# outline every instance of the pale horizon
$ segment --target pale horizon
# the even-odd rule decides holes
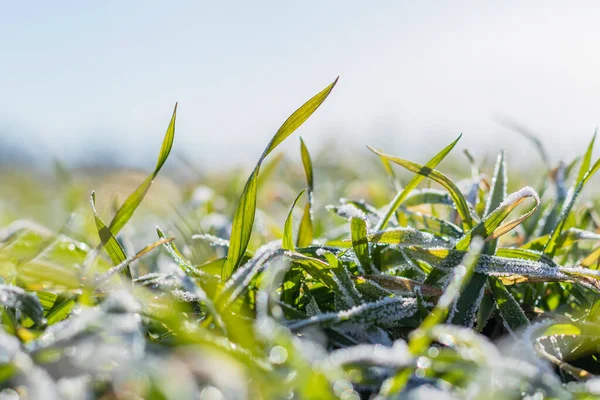
[[[581,154],[599,122],[600,54],[596,51],[600,5],[594,2],[508,2],[488,4],[480,2],[379,2],[376,8],[359,1],[341,1],[301,3],[264,2],[231,6],[187,1],[168,6],[160,2],[145,2],[143,7],[115,2],[62,4],[39,2],[5,4],[0,19],[0,42],[7,61],[0,65],[0,134],[4,140],[36,154],[57,156],[70,164],[86,160],[94,150],[126,159],[125,165],[151,167],[175,102],[180,102],[174,153],[182,153],[202,165],[234,165],[254,162],[273,133],[293,110],[340,75],[339,84],[320,110],[282,148],[297,153],[297,136],[302,136],[310,147],[317,149],[324,136],[335,137],[342,143],[348,142],[368,155],[363,145],[371,144],[392,153],[422,159],[463,133],[459,147],[493,155],[503,146],[515,162],[540,161],[532,146],[520,136],[497,123],[496,117],[503,114],[541,134],[554,162]]]

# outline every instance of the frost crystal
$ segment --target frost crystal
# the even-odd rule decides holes
[[[385,299],[356,306],[347,310],[336,313],[325,313],[290,324],[290,329],[297,330],[316,324],[327,326],[342,324],[357,324],[362,325],[364,330],[364,325],[376,324],[385,327],[395,326],[401,319],[412,316],[417,311],[417,304],[415,299],[410,299],[393,297],[385,298]]]

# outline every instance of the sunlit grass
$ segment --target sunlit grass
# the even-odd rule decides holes
[[[481,165],[475,156],[453,158],[455,174],[438,169],[460,141],[426,149],[432,159],[409,160],[396,149],[372,149],[346,159],[336,159],[332,147],[317,155],[309,150],[316,139],[300,140],[298,157],[271,153],[322,105],[337,84],[337,79],[294,112],[275,134],[251,171],[209,172],[197,180],[180,186],[158,175],[177,143],[174,110],[152,174],[125,186],[116,174],[105,185],[94,177],[76,177],[58,164],[50,183],[12,175],[10,186],[15,190],[0,199],[0,384],[3,396],[18,395],[27,398],[281,399],[286,398],[478,398],[594,398],[599,395],[600,286],[600,223],[594,202],[577,201],[600,165],[592,156],[594,139],[579,159],[537,176],[510,170],[503,151],[494,165]],[[544,143],[529,135],[545,158]]]

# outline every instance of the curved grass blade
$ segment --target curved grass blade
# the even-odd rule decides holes
[[[535,147],[547,168],[549,170],[551,169],[551,165],[550,158],[546,149],[543,143],[538,134],[532,131],[528,128],[506,117],[502,116],[499,116],[495,119],[502,125],[520,134],[530,141]]]
[[[109,229],[115,236],[129,220],[140,203],[141,203],[151,186],[153,181],[156,177],[166,161],[171,151],[173,143],[175,131],[175,126],[177,107],[176,102],[172,117],[163,140],[156,165],[154,170],[150,176],[130,195],[119,209],[109,225]]]
[[[337,77],[335,81],[304,104],[291,115],[278,130],[269,143],[260,158],[255,168],[249,178],[245,186],[234,215],[231,232],[230,243],[227,258],[222,271],[222,279],[223,281],[230,277],[235,270],[239,267],[249,242],[254,222],[256,210],[257,183],[259,171],[263,161],[268,155],[272,151],[310,117],[323,102],[331,92],[338,80]]]
[[[297,202],[306,190],[302,190],[295,199],[292,204],[284,225],[284,233],[282,241],[282,248],[286,250],[295,250],[293,238],[293,230],[292,232],[293,224],[293,211]]]
[[[561,235],[576,199],[585,184],[600,167],[600,159],[596,161],[592,167],[582,174],[582,172],[590,163],[591,152],[595,139],[596,135],[595,133],[587,150],[578,174],[578,179],[573,188],[571,189],[563,207],[558,221],[552,232],[543,252],[549,257],[553,257],[557,249],[557,243],[560,236]]]
[[[309,246],[313,240],[313,226],[312,219],[314,199],[313,200],[314,192],[314,183],[312,162],[307,148],[302,138],[300,138],[301,150],[301,156],[307,182],[307,186],[308,200],[305,206],[303,215],[298,230],[297,246],[301,248]]]
[[[396,211],[405,200],[412,190],[423,180],[425,176],[421,174],[416,174],[409,182],[396,196],[389,205],[384,215],[375,227],[375,230],[383,230]],[[428,170],[433,170],[447,155],[454,147],[460,139],[462,135],[460,135],[456,140],[444,148],[429,161],[425,166]],[[377,152],[370,148],[373,151],[383,160],[389,161],[393,161],[383,154]]]
[[[472,237],[479,236],[488,241],[494,240],[513,229],[534,213],[541,202],[535,191],[529,187],[525,187],[510,195],[490,213],[485,216],[474,228],[463,236],[456,245],[456,250],[465,250],[467,249]],[[528,198],[533,198],[535,202],[534,207],[524,214],[501,225],[502,221],[522,202]],[[489,194],[493,195],[494,191]]]
[[[468,205],[463,195],[455,184],[446,176],[438,171],[427,165],[423,165],[397,157],[386,154],[372,147],[367,146],[372,152],[424,177],[428,177],[442,186],[448,191],[454,202],[458,213],[462,219],[463,227],[470,229],[474,226]],[[400,196],[400,201],[394,201],[394,211],[396,207],[396,203],[400,204],[405,198],[408,193],[404,196]],[[405,188],[403,192],[410,188],[411,191],[418,182],[411,187],[412,180]],[[378,224],[376,229],[381,230]]]

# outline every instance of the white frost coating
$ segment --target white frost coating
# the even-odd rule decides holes
[[[322,257],[327,253],[327,250],[321,247],[317,249],[315,253],[317,256]]]
[[[561,360],[563,360],[563,357],[560,347],[556,338],[554,335],[550,336],[549,338],[551,345],[552,343],[553,349],[556,353],[557,357]]]
[[[373,232],[369,235],[373,243],[388,244],[396,248],[400,248],[409,246],[436,247],[448,248],[454,245],[456,241],[451,239],[446,240],[427,232],[417,230],[411,227],[397,227],[381,231]]]
[[[258,248],[254,256],[243,265],[235,271],[233,275],[228,279],[224,287],[224,291],[230,289],[233,285],[238,283],[238,279],[247,274],[262,260],[268,259],[268,257],[272,256],[281,245],[280,240],[274,240]]]
[[[462,321],[461,325],[468,328],[472,329],[475,323],[476,318],[476,314],[481,305],[482,300],[485,292],[485,285],[482,285],[479,292],[477,297],[469,309],[466,314],[470,319],[467,321]],[[454,318],[454,316],[457,311],[457,306],[459,297],[458,296],[452,304],[447,320],[450,321]]]
[[[428,400],[432,399],[441,400],[458,400],[458,397],[451,393],[435,387],[429,384],[423,384],[411,390],[407,393],[406,398],[412,400]]]
[[[107,312],[130,313],[137,313],[141,311],[141,306],[137,299],[131,293],[126,290],[121,289],[111,292],[109,296],[104,300],[100,306],[103,311]]]
[[[500,204],[498,208],[502,208],[507,207],[512,204],[521,199],[527,197],[531,197],[535,199],[537,203],[541,202],[537,193],[531,186],[526,186],[508,195],[501,204]]]
[[[437,325],[431,329],[431,337],[442,344],[451,347],[456,348],[460,355],[466,359],[471,359],[475,361],[480,362],[488,366],[493,366],[502,361],[503,357],[494,344],[486,337],[473,331],[469,328],[461,327],[453,325]],[[468,350],[473,349],[479,350],[475,353]]]
[[[395,341],[391,347],[380,345],[374,345],[362,344],[347,348],[335,350],[330,353],[329,357],[323,361],[322,366],[326,369],[357,363],[378,366],[394,368],[399,368],[407,366],[412,362],[413,358],[408,349],[406,342],[401,339]]]
[[[336,212],[336,214],[342,217],[349,219],[354,218],[358,218],[363,220],[368,221],[367,215],[361,210],[352,204],[343,204],[339,206],[334,206],[330,205],[326,206],[327,210]]]
[[[376,323],[382,326],[392,326],[399,320],[413,315],[417,309],[417,304],[415,299],[407,299],[392,297],[356,306],[348,310],[335,313],[331,312],[322,314],[314,317],[293,323],[289,327],[293,330],[297,330],[311,325],[320,324],[326,326],[337,324],[349,323],[360,324],[371,324]]]
[[[213,235],[207,234],[196,234],[192,236],[192,239],[197,239],[207,241],[211,246],[216,247],[229,247],[230,243],[230,241]]]
[[[345,286],[338,277],[335,273],[331,274],[332,280],[333,279],[341,293],[342,296],[341,296],[345,304],[351,307],[355,305],[356,305],[356,303],[353,298],[350,294]]]
[[[179,290],[181,289],[177,289],[171,292],[173,296],[182,301],[187,302],[193,302],[205,300],[200,296],[190,291]]]

